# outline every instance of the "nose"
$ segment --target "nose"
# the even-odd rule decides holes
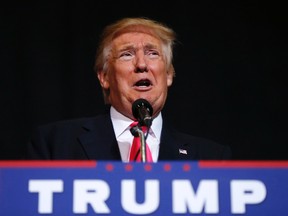
[[[136,58],[135,67],[135,71],[136,73],[140,73],[147,72],[148,71],[147,64],[146,62],[144,53],[140,52],[138,52]]]

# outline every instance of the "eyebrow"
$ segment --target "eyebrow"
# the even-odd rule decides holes
[[[119,52],[132,49],[137,50],[141,48],[138,48],[131,44],[127,44],[129,45],[125,45],[119,50],[116,51]],[[149,43],[145,45],[144,44],[144,49],[158,49],[158,46],[150,43]]]

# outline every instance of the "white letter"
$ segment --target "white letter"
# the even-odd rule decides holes
[[[43,213],[41,214],[48,213],[53,213],[53,193],[59,192],[63,192],[63,181],[61,180],[29,180],[29,192],[34,193],[39,193],[38,204],[38,213]]]
[[[154,212],[157,209],[159,205],[159,181],[157,180],[146,180],[145,183],[145,197],[144,202],[140,204],[136,202],[136,181],[134,180],[122,180],[121,185],[121,202],[123,207],[128,213],[135,214],[150,214]]]
[[[248,204],[257,204],[261,202],[265,199],[266,195],[266,188],[263,182],[256,180],[232,180],[231,183],[231,209],[232,213],[239,214],[244,214],[246,210],[245,205]]]
[[[218,188],[218,182],[215,180],[204,180],[200,181],[196,195],[194,191],[190,181],[188,180],[174,180],[172,183],[172,197],[173,213],[187,213],[187,207],[190,213],[200,213],[204,210],[205,213],[211,213],[211,214],[220,212],[219,211]]]
[[[110,213],[110,209],[107,206],[105,202],[109,197],[110,193],[110,189],[108,184],[105,181],[101,180],[75,180],[74,183],[73,207],[73,213],[87,213],[88,211],[88,204],[90,204],[96,213]]]

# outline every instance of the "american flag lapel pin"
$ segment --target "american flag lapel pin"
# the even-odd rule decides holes
[[[179,149],[179,154],[186,154],[187,156],[187,150],[183,149]]]

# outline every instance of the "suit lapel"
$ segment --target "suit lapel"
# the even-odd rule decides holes
[[[104,116],[99,116],[87,122],[83,126],[85,132],[79,136],[79,141],[83,148],[88,158],[88,159],[107,160],[121,160],[120,152],[119,150],[117,141],[114,134],[113,127],[111,120],[109,115],[102,115]]]
[[[193,146],[189,145],[182,135],[178,132],[163,122],[163,126],[162,130],[161,139],[160,143],[159,160],[192,160],[196,158],[196,152],[194,148],[193,150]]]

